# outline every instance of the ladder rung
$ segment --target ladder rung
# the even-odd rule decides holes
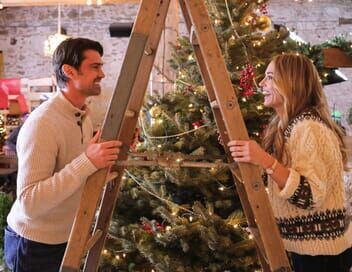
[[[103,232],[102,230],[98,229],[98,231],[97,229],[93,235],[92,235],[88,241],[86,246],[85,248],[85,252],[88,252],[94,245],[99,239],[102,236]]]

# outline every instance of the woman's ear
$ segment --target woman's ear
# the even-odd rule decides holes
[[[72,79],[72,77],[74,77],[76,73],[75,69],[71,66],[67,64],[64,64],[61,69],[62,69],[62,71],[66,77]]]

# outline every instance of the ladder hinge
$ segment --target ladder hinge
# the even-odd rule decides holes
[[[190,31],[190,41],[192,45],[199,45],[199,44],[196,34],[194,27],[194,25],[192,25]]]
[[[211,108],[215,109],[218,108],[219,108],[219,104],[218,104],[217,100],[214,100],[210,102]]]
[[[135,112],[131,110],[127,110],[125,113],[125,117],[130,118],[135,117]]]
[[[149,47],[146,47],[144,50],[144,54],[148,56],[152,55],[154,51],[151,47],[147,46]]]

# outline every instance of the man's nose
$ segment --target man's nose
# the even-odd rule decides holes
[[[103,70],[101,68],[100,71],[99,76],[102,78],[106,77],[105,76],[105,74]]]

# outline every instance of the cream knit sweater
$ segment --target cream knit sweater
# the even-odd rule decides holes
[[[83,187],[87,178],[97,170],[87,157],[84,152],[92,136],[93,131],[91,119],[87,116],[87,111],[81,110],[75,107],[66,99],[62,93],[58,91],[58,94],[32,112],[20,131],[17,144],[18,162],[17,198],[7,218],[9,226],[22,236],[33,241],[49,244],[59,244],[67,241],[70,233],[76,211],[78,207]]]
[[[290,173],[285,186],[281,191],[274,181],[269,180],[269,193],[272,203],[274,213],[287,251],[310,255],[337,255],[352,246],[352,228],[350,220],[346,214],[346,203],[343,179],[343,168],[342,159],[337,138],[334,134],[319,118],[308,112],[297,117],[285,132],[286,142],[285,148],[289,156],[288,165]]]

